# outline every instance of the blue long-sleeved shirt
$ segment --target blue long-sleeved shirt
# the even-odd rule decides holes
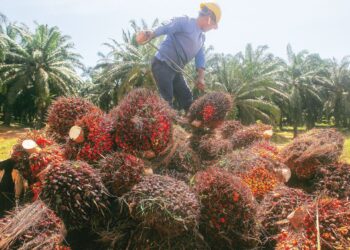
[[[185,16],[172,19],[169,23],[161,26],[154,30],[154,35],[157,37],[163,35],[167,35],[166,39],[162,42],[156,55],[159,60],[164,61],[172,65],[172,61],[182,68],[190,61],[195,57],[195,62],[196,68],[205,68],[204,44],[205,38],[203,31],[199,28],[197,24],[196,19]]]

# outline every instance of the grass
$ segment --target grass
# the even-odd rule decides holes
[[[0,124],[0,161],[4,160],[9,158],[13,146],[16,144],[19,137],[25,134],[28,129],[19,126],[15,124],[14,125],[10,127],[6,127]]]
[[[0,161],[7,159],[10,157],[10,153],[13,146],[17,141],[17,138],[6,138],[8,139],[1,138],[1,134],[0,136]]]

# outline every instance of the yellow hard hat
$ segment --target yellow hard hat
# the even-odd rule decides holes
[[[221,18],[221,10],[218,4],[213,2],[205,2],[200,4],[200,8],[203,9],[205,7],[207,8],[214,13],[216,20],[216,21],[218,24]]]

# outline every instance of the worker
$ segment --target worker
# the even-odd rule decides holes
[[[199,90],[203,91],[205,87],[204,75],[205,69],[205,60],[204,47],[205,37],[204,33],[213,29],[217,29],[221,16],[221,11],[218,4],[211,2],[201,3],[198,18],[190,18],[186,16],[172,19],[169,23],[164,24],[153,31],[145,30],[137,34],[136,41],[140,44],[144,44],[157,37],[163,35],[167,35],[165,39],[161,44],[157,52],[152,61],[152,72],[161,96],[173,107],[173,98],[175,97],[180,109],[187,111],[192,103],[193,99],[192,93],[184,78],[182,72],[185,65],[194,58],[197,72],[196,86]]]

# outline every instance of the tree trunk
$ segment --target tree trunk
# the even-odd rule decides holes
[[[297,124],[295,124],[297,123],[293,124],[293,138],[296,138],[298,134]]]
[[[10,126],[12,118],[12,106],[6,102],[5,101],[4,110],[4,125],[6,126]]]
[[[280,131],[283,131],[283,118],[282,113],[279,120],[279,127]]]

